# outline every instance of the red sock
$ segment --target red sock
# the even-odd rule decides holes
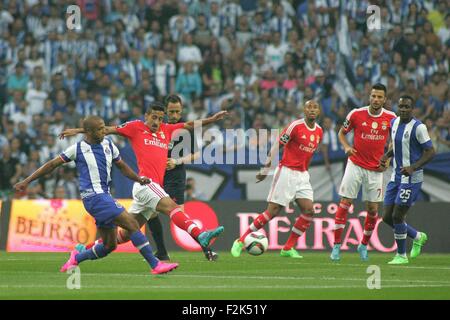
[[[348,204],[341,201],[335,216],[334,238],[334,244],[340,244],[341,242],[342,233],[343,233],[347,219],[347,214],[350,207]]]
[[[290,235],[284,247],[283,246],[283,250],[289,250],[294,247],[299,237],[303,235],[303,233],[307,230],[311,223],[313,219],[312,215],[308,215],[302,214],[297,220],[292,228],[291,234]]]
[[[189,233],[193,238],[197,239],[197,238],[202,231],[200,229],[183,211],[180,207],[176,207],[173,211],[171,211],[169,215],[171,220],[175,223],[175,225]]]
[[[267,222],[271,220],[272,217],[270,215],[267,210],[265,211],[257,216],[257,217],[250,226],[247,230],[239,239],[242,243],[243,242],[246,236],[252,232],[256,231],[263,227]]]
[[[364,233],[363,238],[361,242],[363,245],[367,245],[375,228],[376,224],[378,220],[378,214],[376,213],[373,215],[369,215],[369,213],[367,213],[364,224]]]
[[[92,248],[94,246],[99,243],[102,243],[102,239],[99,239],[95,241],[86,245],[86,250],[88,250]]]

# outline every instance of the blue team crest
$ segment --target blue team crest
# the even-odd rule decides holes
[[[407,130],[404,135],[404,138],[407,139],[409,138],[409,133]]]
[[[110,147],[105,147],[105,149],[104,149],[106,154],[109,155],[111,152],[109,148]]]

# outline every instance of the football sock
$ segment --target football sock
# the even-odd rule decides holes
[[[117,244],[122,244],[127,242],[131,240],[128,240],[124,239],[124,237],[122,233],[123,231],[122,229],[118,229],[117,234]],[[103,243],[102,238],[95,240],[95,242],[90,243],[86,245],[86,250],[90,249],[97,244]]]
[[[256,231],[263,227],[266,223],[270,221],[272,217],[270,215],[268,211],[267,210],[262,213],[257,216],[257,217],[252,223],[247,230],[239,239],[242,242],[244,242],[245,237],[252,232]]]
[[[167,252],[164,241],[163,236],[163,231],[161,222],[158,216],[154,217],[156,218],[150,219],[147,223],[147,224],[151,232],[155,242],[157,248],[157,252],[162,255],[167,254]]]
[[[335,216],[334,238],[334,244],[340,244],[342,240],[341,241],[342,234],[344,230],[347,219],[347,216],[350,205],[347,204],[341,201]]]
[[[103,243],[102,239],[98,239],[96,240],[95,241],[95,242],[90,243],[86,245],[86,250],[90,249],[97,244],[102,243]]]
[[[137,231],[132,234],[131,233],[130,239],[135,247],[139,250],[141,254],[149,264],[153,270],[156,267],[159,261],[152,253],[152,249],[147,238],[145,236],[141,231]]]
[[[292,228],[291,234],[290,235],[284,247],[283,246],[283,250],[289,250],[294,247],[299,237],[303,235],[303,233],[307,230],[310,225],[313,218],[312,215],[308,215],[302,214],[297,220]]]
[[[394,224],[394,234],[395,240],[397,244],[397,251],[399,255],[401,255],[405,256],[406,254],[406,243],[407,231],[407,227],[406,223],[403,223],[399,224]]]
[[[374,215],[370,215],[367,213],[364,224],[364,233],[363,238],[361,242],[363,245],[367,245],[375,228],[376,224],[378,220],[378,215],[376,212]]]
[[[177,207],[169,213],[170,218],[174,223],[175,225],[189,233],[194,239],[197,239],[198,237],[202,232],[200,228],[186,215],[180,207]]]
[[[90,248],[90,249],[77,254],[74,259],[79,263],[80,263],[86,260],[93,260],[100,259],[108,255],[111,251],[106,248],[103,243],[99,243]]]

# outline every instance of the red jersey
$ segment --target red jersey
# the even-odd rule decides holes
[[[163,184],[166,168],[168,156],[168,146],[175,130],[180,129],[184,127],[184,123],[170,124],[162,123],[158,132],[154,134],[147,125],[142,120],[136,120],[125,123],[117,127],[116,129],[119,134],[129,139],[137,159],[137,162],[140,176],[145,176],[162,186]]]
[[[380,159],[383,155],[386,142],[389,136],[391,120],[397,117],[394,113],[383,108],[379,115],[371,115],[369,112],[369,106],[352,110],[347,116],[343,126],[343,132],[346,134],[352,130],[354,130],[354,143],[353,147],[357,152],[349,158],[353,163],[368,170],[377,171],[378,169]]]
[[[323,129],[316,123],[313,129],[308,127],[303,119],[300,119],[292,122],[289,126],[284,129],[279,138],[279,142],[284,146],[283,155],[279,166],[285,166],[291,169],[301,171],[307,171],[310,161],[320,142],[323,136]]]

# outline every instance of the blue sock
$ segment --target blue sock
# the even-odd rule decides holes
[[[416,229],[415,229],[409,225],[407,225],[407,233],[408,237],[413,238],[411,239],[415,239],[417,235],[417,233],[418,233]]]
[[[407,227],[406,223],[402,223],[400,224],[394,224],[394,232],[395,240],[397,244],[397,250],[398,254],[402,255],[406,255],[406,243],[407,231]]]
[[[90,249],[85,251],[78,254],[77,254],[75,258],[78,263],[80,263],[86,260],[94,260],[102,258],[108,255],[111,251],[105,248],[104,244],[103,243],[99,243],[94,246]]]
[[[147,262],[148,262],[152,269],[154,269],[157,265],[159,261],[152,253],[152,249],[146,236],[139,231],[135,231],[130,237],[130,239],[135,247],[138,249]]]

